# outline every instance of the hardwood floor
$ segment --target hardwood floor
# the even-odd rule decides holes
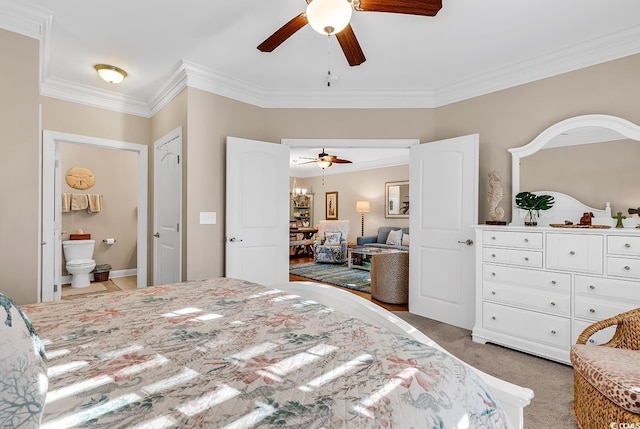
[[[391,304],[385,303],[371,298],[371,294],[363,292],[353,290],[346,288],[336,287],[350,292],[355,294],[376,304],[384,308],[389,311],[408,311],[408,305],[403,305]],[[308,262],[313,262],[313,257],[309,256],[290,256],[290,265]],[[290,281],[310,281],[315,282],[313,280],[295,275],[291,274],[290,273],[289,278]]]

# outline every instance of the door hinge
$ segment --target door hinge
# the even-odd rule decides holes
[[[58,290],[58,285],[56,284],[54,284],[53,287],[54,290],[52,291],[57,292]]]
[[[177,163],[180,164],[180,155],[178,155],[177,158]]]
[[[178,232],[180,232],[179,226],[179,222],[176,226],[177,233]]]

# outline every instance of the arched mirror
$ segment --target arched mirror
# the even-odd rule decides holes
[[[612,213],[622,212],[626,216],[629,208],[640,208],[640,194],[638,190],[640,150],[640,126],[619,117],[604,115],[584,115],[567,119],[548,128],[541,133],[530,143],[522,147],[509,149],[512,155],[512,203],[519,192],[523,191],[565,194],[585,205],[586,209],[577,205],[570,210],[603,209],[602,215],[607,215],[606,203],[610,201]],[[512,224],[521,226],[524,213],[514,207],[512,219]],[[560,221],[569,214],[564,213],[554,213],[554,222]]]

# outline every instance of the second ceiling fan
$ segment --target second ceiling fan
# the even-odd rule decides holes
[[[290,20],[260,44],[257,48],[263,52],[271,52],[300,29],[309,24],[318,32],[328,35],[335,35],[350,66],[356,66],[362,64],[366,59],[354,32],[349,23],[352,10],[363,12],[382,12],[426,16],[435,16],[442,7],[442,0],[306,0],[308,4],[307,10]]]
[[[352,163],[352,161],[338,158],[336,155],[330,155],[324,151],[324,147],[321,153],[319,153],[317,158],[308,158],[302,157],[299,159],[307,159],[311,161],[301,162],[300,165],[305,164],[313,163],[317,163],[318,166],[323,169],[330,167],[335,163]]]

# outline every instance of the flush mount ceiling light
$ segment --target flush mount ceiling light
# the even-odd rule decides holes
[[[116,84],[122,82],[127,75],[125,71],[115,66],[104,64],[98,64],[93,66],[101,78],[107,82]]]
[[[313,0],[308,5],[306,11],[306,15],[309,23],[314,30],[322,34],[330,35],[340,32],[348,25],[352,15],[352,5],[346,0]]]

